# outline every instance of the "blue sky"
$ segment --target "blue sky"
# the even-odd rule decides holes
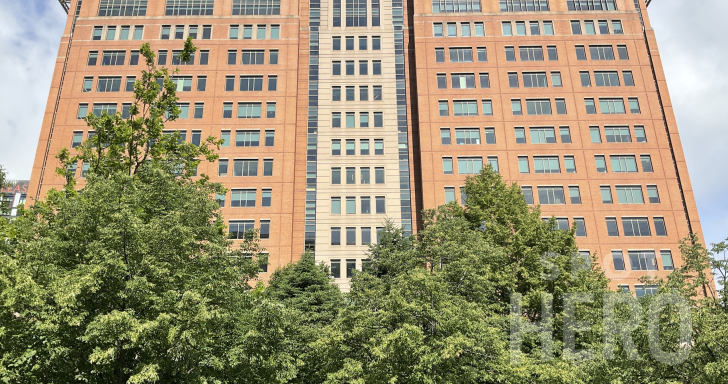
[[[728,14],[728,0],[653,0],[649,10],[652,23],[656,33],[695,194],[707,243],[719,242],[728,236],[728,168],[721,166],[728,152],[728,129],[724,126],[728,118],[728,78],[720,66],[728,61],[728,53],[725,49],[724,15]],[[0,68],[0,90],[0,162],[8,171],[10,178],[29,179],[31,170],[59,43],[66,17],[56,0],[2,0],[3,5],[0,9]]]

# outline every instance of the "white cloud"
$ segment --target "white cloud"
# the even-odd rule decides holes
[[[0,163],[7,169],[9,178],[18,179],[29,179],[36,149],[60,41],[66,19],[65,14],[56,0],[3,0],[0,12],[0,65],[2,71],[0,78],[0,137]]]

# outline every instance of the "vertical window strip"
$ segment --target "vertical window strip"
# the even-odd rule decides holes
[[[317,180],[317,160],[318,120],[318,95],[319,55],[319,40],[321,5],[321,0],[310,0],[309,7],[310,11],[309,26],[310,33],[309,60],[309,88],[307,128],[307,143],[306,184],[305,217],[305,249],[315,255],[316,239],[316,202]],[[277,5],[280,7],[280,0]],[[243,0],[234,0],[238,2]]]
[[[393,0],[392,5],[395,46],[396,95],[397,101],[398,142],[399,152],[400,186],[401,223],[405,236],[412,234],[412,212],[410,182],[407,107],[405,75],[405,60],[403,24],[404,23],[403,0]],[[478,2],[478,9],[481,7]]]

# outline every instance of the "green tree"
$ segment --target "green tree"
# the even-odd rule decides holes
[[[250,382],[272,383],[284,382],[295,375],[296,367],[292,334],[296,331],[295,313],[260,299],[250,286],[265,260],[255,232],[248,232],[241,248],[232,247],[214,195],[224,190],[221,185],[210,183],[203,177],[196,181],[189,179],[200,158],[216,159],[211,148],[183,143],[162,133],[166,121],[174,121],[178,113],[175,91],[167,70],[154,67],[154,55],[146,43],[141,49],[148,66],[135,86],[135,103],[127,120],[118,115],[87,116],[87,122],[99,134],[83,144],[75,156],[64,150],[58,157],[65,165],[58,171],[70,178],[65,191],[50,191],[45,199],[23,211],[0,241],[0,379],[12,383],[84,382],[123,383],[180,382],[236,382],[241,377],[251,377]],[[78,160],[92,164],[80,194],[67,168]],[[181,60],[195,48],[188,39]],[[206,145],[217,145],[211,137]]]
[[[146,68],[134,85],[134,98],[127,116],[122,116],[120,112],[113,115],[102,112],[100,116],[89,114],[84,119],[96,134],[76,149],[76,154],[72,155],[68,149],[62,149],[57,156],[63,165],[56,171],[67,178],[69,190],[75,187],[74,174],[79,161],[89,165],[90,172],[102,177],[107,177],[120,173],[134,175],[149,164],[163,164],[172,168],[176,174],[188,178],[195,175],[198,164],[203,158],[208,161],[214,161],[218,158],[213,149],[223,143],[210,136],[199,146],[184,142],[177,132],[164,133],[165,123],[174,121],[179,117],[180,111],[176,94],[176,85],[169,75],[179,73],[179,68],[172,71],[166,68],[158,68],[155,63],[155,55],[147,42],[141,46],[140,51],[146,62]],[[179,56],[180,62],[187,62],[197,49],[192,42],[192,38],[188,38]]]
[[[326,360],[336,361],[327,374],[327,383],[385,383],[527,383],[538,382],[571,383],[585,381],[578,367],[562,355],[562,345],[564,302],[559,298],[566,293],[607,292],[608,281],[601,272],[592,269],[589,262],[578,256],[574,232],[555,229],[555,221],[542,221],[539,207],[528,207],[518,186],[505,184],[497,173],[487,169],[466,182],[467,204],[463,207],[453,203],[425,213],[425,228],[415,236],[408,238],[395,225],[387,225],[379,243],[370,248],[370,268],[355,275],[347,305],[337,320],[324,331],[320,345]],[[554,295],[554,360],[541,360],[541,341],[539,335],[526,335],[523,339],[521,364],[512,364],[509,346],[511,295],[522,294],[524,313],[517,318],[532,321],[542,320],[541,299],[547,295]],[[597,328],[591,332],[585,332],[576,340],[576,347],[583,348],[595,345],[602,335],[598,331],[602,308],[597,297],[593,303],[579,307],[580,317],[589,319]]]
[[[336,320],[340,310],[345,306],[344,297],[338,287],[333,283],[330,272],[327,266],[315,263],[313,255],[304,254],[299,261],[279,269],[274,272],[262,296],[272,303],[282,304],[287,310],[293,311],[296,317],[295,322],[298,326],[293,333],[294,337],[291,341],[295,348],[294,355],[298,356],[296,376],[289,381],[293,383],[320,383],[325,380],[328,367],[336,363],[337,359],[329,360],[326,355],[321,355],[320,336],[326,326]]]
[[[335,319],[343,305],[343,297],[338,287],[333,284],[327,265],[316,264],[312,254],[304,254],[298,262],[280,268],[273,273],[264,292],[264,297],[284,304],[288,307],[295,309],[303,315],[299,321],[306,325],[313,325],[327,324]]]

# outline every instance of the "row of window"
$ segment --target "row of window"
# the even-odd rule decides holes
[[[330,232],[331,245],[368,245],[372,243],[372,227],[347,227],[343,228],[345,237],[342,242],[342,227],[331,227]],[[347,278],[351,278],[351,270],[355,269],[356,260],[347,260]],[[339,278],[340,267],[335,269],[335,266],[339,260],[335,260],[331,260],[332,266],[331,270],[334,278]],[[377,244],[380,240],[381,234],[385,228],[380,227],[376,227],[376,237]],[[358,231],[361,236],[356,236]]]
[[[653,250],[631,250],[627,252],[629,259],[629,266],[631,271],[658,271],[658,264],[656,258],[656,252]],[[615,270],[620,271],[625,271],[627,266],[622,250],[612,250],[612,258]],[[668,271],[673,270],[674,266],[670,250],[661,250],[660,253],[663,270]],[[641,286],[635,285],[636,290]],[[637,297],[640,297],[639,292]],[[629,292],[627,285],[627,292]],[[625,286],[620,286],[621,288]]]
[[[259,168],[259,159],[233,159],[232,162],[233,166],[232,173],[232,177],[257,177]],[[227,177],[229,172],[230,159],[218,159],[218,177]],[[274,159],[267,158],[263,160],[263,169],[262,176],[273,176],[273,171]]]
[[[484,22],[475,22],[471,24],[470,22],[459,22],[461,23],[449,22],[445,24],[437,22],[433,24],[433,33],[434,37],[469,37],[473,36],[478,37],[484,37],[485,33]],[[446,28],[442,28],[444,24]]]
[[[542,35],[551,36],[555,35],[553,22],[549,21],[517,21],[514,23],[505,20],[502,24],[502,35],[505,36],[537,36]],[[573,35],[582,35],[582,31],[587,35],[596,35],[597,31],[603,35],[613,34],[617,35],[624,34],[624,32],[621,20],[587,20],[583,21],[573,20],[570,22]],[[515,29],[512,27],[515,23]],[[437,26],[434,30],[437,31]]]
[[[230,220],[229,222],[228,229],[231,239],[245,239],[245,235],[246,233],[255,229],[255,220]],[[266,239],[270,238],[270,220],[264,219],[260,219],[260,239]]]
[[[383,97],[382,86],[380,85],[373,85],[370,99],[370,86],[358,86],[359,91],[358,94],[358,100],[357,97],[356,86],[345,86],[343,90],[344,95],[343,100],[348,101],[381,101]],[[342,86],[332,86],[332,101],[342,101]]]
[[[102,52],[101,61],[101,66],[120,66],[125,65],[127,52],[124,50],[107,50]],[[171,65],[195,65],[196,52],[192,53],[189,60],[185,62],[180,60],[181,50],[172,50]],[[139,64],[140,52],[137,50],[131,50],[129,53],[129,60],[128,65],[135,66]],[[89,51],[87,66],[96,66],[99,60],[99,51]],[[157,60],[157,65],[167,65],[168,57],[168,50],[159,50]],[[199,50],[199,65],[208,65],[209,61],[209,50]],[[271,51],[271,65],[272,64],[277,64],[278,56],[278,51]],[[274,59],[275,63],[272,62]]]
[[[237,118],[248,118],[257,119],[262,118],[263,102],[238,102],[237,114]],[[94,103],[91,112],[93,115],[100,116],[104,113],[111,115],[116,114],[118,105],[117,103]],[[190,117],[191,104],[182,102],[177,104],[180,109],[180,113],[177,119],[186,119]],[[265,118],[271,119],[276,118],[276,102],[266,102],[265,111]],[[200,102],[196,102],[193,106],[193,117],[200,120],[204,115],[204,103]],[[228,119],[233,117],[233,102],[227,102],[223,104],[223,118]],[[89,112],[89,103],[80,103],[77,116],[78,119],[84,119]],[[131,103],[123,103],[121,112],[122,118],[128,118]],[[375,122],[377,121],[375,114]]]
[[[109,16],[146,16],[147,8],[147,0],[101,0],[98,12],[98,17]],[[166,0],[165,13],[166,16],[196,16],[213,15],[215,0]],[[280,15],[280,0],[232,0],[232,15]]]
[[[522,72],[522,80],[524,88],[548,87],[547,72],[543,71]],[[599,87],[612,87],[621,86],[619,75],[619,71],[594,71],[594,84]],[[452,89],[476,89],[475,73],[451,73],[451,80],[450,84]],[[490,82],[489,73],[485,72],[478,73],[479,87],[482,89],[490,88]],[[562,87],[561,71],[550,71],[551,83],[553,87]],[[519,77],[517,72],[508,72],[509,88],[519,88],[520,84]],[[583,87],[592,87],[591,75],[589,71],[580,71],[580,78]],[[632,71],[621,71],[625,86],[635,86]],[[438,89],[448,89],[447,74],[436,74]]]
[[[369,9],[366,0],[345,0],[345,27],[364,27],[368,26],[369,15],[368,14],[368,9],[371,10],[371,26],[376,27],[380,26],[381,20],[381,7],[380,0],[371,0],[371,6]],[[332,27],[342,27],[342,0],[333,0]]]
[[[615,20],[611,21],[611,32],[610,29],[610,23],[606,20],[585,20],[583,21],[575,20],[570,21],[571,27],[572,35],[580,35],[584,34],[589,35],[596,35],[598,31],[602,35],[609,35],[610,33],[617,34],[624,34],[621,21]]]
[[[518,156],[519,174],[530,174],[532,169],[535,174],[558,174],[563,172],[558,155],[533,155],[531,160],[528,155]],[[610,155],[610,161],[613,173],[637,173],[638,169],[635,155]],[[479,156],[457,157],[458,175],[479,174],[483,167],[483,158]],[[563,155],[563,169],[565,173],[577,173],[574,155]],[[654,172],[650,154],[639,155],[642,172]],[[453,157],[442,157],[444,175],[454,175]],[[595,165],[598,173],[608,173],[604,155],[595,155]],[[497,156],[488,156],[487,161],[496,173],[499,169]],[[654,195],[659,201],[659,197]]]
[[[352,75],[356,75],[356,62],[352,60],[353,61],[345,61],[343,74],[351,76]],[[364,75],[369,75],[369,60],[360,60],[358,65],[359,71],[359,75],[366,76]],[[372,60],[371,63],[372,72],[371,75],[382,75],[382,65],[381,60]],[[332,61],[332,75],[337,76],[342,75],[342,61]]]
[[[542,35],[543,30],[543,35],[550,36],[556,35],[552,21],[517,21],[513,23],[510,21],[502,21],[502,35],[505,36],[515,36],[526,36],[528,31],[530,36],[537,36]],[[515,29],[514,31],[513,24],[515,24]]]
[[[343,38],[345,43],[344,50],[351,51],[355,50],[355,41],[358,40],[358,50],[363,51],[369,50],[369,36],[359,36],[355,38],[354,36],[346,36]],[[332,50],[338,51],[342,50],[342,36],[332,36]],[[381,36],[371,36],[371,50],[381,50]]]
[[[383,112],[373,112],[373,125],[370,125],[370,112],[359,112],[358,128],[371,128],[369,127],[379,128],[383,127]],[[344,112],[344,123],[346,128],[357,128],[356,112]],[[342,112],[332,112],[332,128],[342,128]]]
[[[480,128],[476,127],[474,128],[455,128],[455,144],[460,145],[481,145],[481,139]],[[452,140],[450,128],[441,128],[440,131],[442,145],[452,145]],[[496,144],[495,129],[486,127],[484,130],[485,144]]]
[[[280,25],[270,25],[270,27],[264,24],[259,24],[255,26],[255,39],[259,40],[263,40],[267,39],[276,40],[280,39]],[[242,29],[240,25],[230,25],[229,30],[229,39],[245,39],[243,40],[253,39],[253,25],[242,25]]]
[[[339,155],[353,156],[357,154],[356,147],[356,139],[344,139],[344,147],[342,151],[342,139],[331,139],[331,152],[332,156],[341,156]],[[384,139],[374,139],[374,152],[370,151],[370,139],[359,139],[359,155],[368,156],[372,154],[377,155],[384,155]]]
[[[368,196],[362,196],[358,197],[351,196],[343,197],[344,206],[343,213],[348,215],[361,214],[386,214],[386,198],[383,196],[377,196],[373,198],[374,202],[374,208],[372,208],[372,197]],[[331,197],[331,215],[338,215],[342,214],[342,197]],[[357,200],[359,200],[359,209],[357,212]]]
[[[634,284],[635,296],[638,298],[643,297],[649,295],[654,295],[658,293],[659,287],[660,286],[654,285]],[[626,293],[632,293],[628,284],[621,284],[617,286],[619,290]]]
[[[609,155],[612,173],[637,173],[638,169],[635,155]],[[534,168],[535,173],[561,173],[558,160],[558,156],[533,156]],[[653,173],[653,167],[650,155],[646,154],[639,155],[642,172]],[[523,174],[527,174],[531,172],[530,167],[529,156],[518,156],[519,172]],[[607,168],[605,155],[595,155],[595,165],[597,173],[607,173]],[[576,173],[573,156],[569,155],[564,157],[566,173]]]
[[[529,135],[531,140],[531,144],[553,144],[557,143],[555,131],[555,127],[529,127]],[[604,136],[607,143],[617,143],[632,142],[632,138],[629,126],[604,126]],[[563,144],[572,143],[569,126],[563,126],[559,128],[559,136]],[[525,127],[515,127],[515,136],[517,144],[527,144]],[[599,126],[592,126],[590,129],[590,135],[593,143],[602,143],[601,130]],[[647,142],[645,132],[643,126],[634,126],[635,142]]]
[[[344,177],[343,184],[350,185],[354,185],[358,184],[363,185],[368,185],[372,184],[372,180],[371,167],[359,167],[359,178],[357,179],[357,167],[347,167],[343,168],[343,175],[341,167],[333,167],[331,170],[331,185],[342,185],[342,176]],[[385,167],[374,167],[374,184],[385,184]]]
[[[483,168],[483,158],[479,156],[474,156],[472,157],[457,157],[458,174],[479,174]],[[453,157],[442,157],[443,165],[443,171],[445,175],[453,175]],[[488,163],[495,172],[499,172],[498,161],[498,156],[488,156],[487,159]]]
[[[255,207],[258,202],[258,193],[257,189],[232,189],[231,194],[230,207],[234,208],[243,207]],[[262,188],[261,191],[260,207],[272,207],[272,189],[268,188]],[[226,205],[226,195],[217,194],[216,199],[223,209]]]
[[[94,26],[91,39],[94,40],[111,40],[109,41],[118,40],[143,40],[144,25],[138,25],[134,26],[126,25],[120,26]]]
[[[617,198],[618,204],[645,204],[642,186],[640,185],[616,185],[614,188]],[[608,185],[603,185],[599,187],[603,205],[604,204],[613,204],[614,202],[612,190],[612,187]],[[656,185],[646,185],[648,200],[650,204],[660,204],[660,199],[658,189]]]
[[[455,13],[482,12],[481,5],[479,0],[432,0],[432,13]],[[540,11],[544,12],[550,10],[548,0],[499,0],[500,12],[523,12]],[[584,11],[617,10],[616,0],[567,0],[567,6],[570,11]]]
[[[238,90],[243,92],[258,91],[263,91],[264,75],[240,75],[238,82],[239,85]],[[236,91],[236,77],[233,75],[227,75],[225,78],[225,91]],[[277,82],[278,78],[277,75],[267,75],[267,91],[277,91]]]
[[[448,47],[450,63],[467,62],[473,62],[473,52],[472,47]],[[487,51],[486,47],[477,47],[476,52],[477,62],[487,62]],[[445,63],[445,48],[435,48],[436,62],[441,63]]]
[[[468,116],[479,116],[478,109],[477,100],[452,100],[452,106],[453,116],[457,117]],[[525,99],[527,115],[552,115],[553,113],[550,99]],[[625,103],[623,98],[599,98],[600,114],[626,114]],[[450,116],[450,100],[438,100],[438,104],[439,116],[444,117]],[[512,114],[515,116],[523,115],[522,99],[511,99]],[[557,98],[553,100],[556,108],[556,114],[561,115],[567,115],[565,99]],[[585,108],[587,114],[597,114],[596,104],[594,98],[585,98]],[[481,102],[483,116],[493,116],[492,101],[484,99]],[[631,114],[641,114],[638,98],[628,98],[628,103]]]
[[[615,60],[614,47],[611,45],[589,45],[589,49],[591,60],[599,61],[610,60]],[[473,47],[448,47],[449,57],[449,62],[454,63],[473,62]],[[521,61],[544,61],[543,46],[518,46],[519,57]],[[511,62],[515,62],[517,57],[515,46],[505,46],[505,53],[506,61]],[[478,62],[487,62],[487,47],[476,47],[476,56]],[[576,45],[575,48],[577,60],[582,61],[587,60],[586,49],[584,45]],[[547,54],[549,61],[558,61],[558,52],[556,46],[547,46]],[[617,45],[617,52],[620,60],[629,60],[629,57],[626,45]],[[445,63],[445,47],[442,48],[435,48],[435,57],[437,63]]]
[[[98,76],[96,92],[119,92],[122,88],[122,76]],[[239,78],[239,91],[263,91],[264,75],[241,75]],[[176,92],[183,92],[192,91],[193,76],[173,76],[169,79],[176,84]],[[83,78],[82,92],[91,92],[93,89],[94,76],[89,76]],[[197,82],[196,91],[202,92],[206,91],[207,75],[197,75]],[[267,75],[267,91],[277,91],[277,75]],[[127,76],[124,85],[124,91],[133,93],[136,76]],[[226,76],[225,91],[235,91],[235,76]],[[157,79],[161,86],[162,79]]]
[[[597,87],[616,87],[621,86],[619,72],[617,71],[593,71],[594,83]],[[580,71],[580,79],[583,87],[591,87],[592,83],[591,76],[589,71]],[[633,86],[635,85],[632,71],[622,71],[623,85],[626,86]]]

